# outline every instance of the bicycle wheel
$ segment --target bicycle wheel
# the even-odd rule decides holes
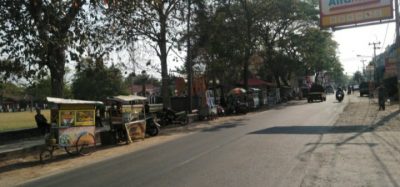
[[[49,149],[45,149],[41,151],[40,155],[40,159],[41,163],[46,163],[53,158],[53,151]]]
[[[189,117],[188,116],[184,116],[186,117],[183,117],[182,125],[188,125],[189,121]]]
[[[83,156],[91,154],[95,149],[96,148],[96,144],[95,139],[93,135],[89,133],[82,135],[78,138],[76,145],[76,152]]]

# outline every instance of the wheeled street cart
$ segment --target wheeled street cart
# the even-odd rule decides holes
[[[95,133],[96,106],[103,105],[103,102],[97,101],[91,101],[67,99],[47,97],[47,101],[49,102],[51,110],[51,132],[45,136],[46,145],[40,154],[40,160],[43,162],[53,158],[53,153],[56,148],[63,148],[69,155],[87,155],[94,151],[96,146]]]

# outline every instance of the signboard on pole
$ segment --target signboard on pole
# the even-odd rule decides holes
[[[345,25],[354,24],[372,21],[387,19],[393,18],[393,11],[392,0],[320,0],[320,26],[324,28]]]
[[[386,59],[385,63],[385,67],[384,78],[387,79],[385,78],[396,77],[397,75],[397,59],[395,58],[390,57]]]

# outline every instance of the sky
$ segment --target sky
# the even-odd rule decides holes
[[[362,71],[363,64],[360,60],[367,60],[364,65],[367,65],[367,62],[371,61],[373,54],[374,56],[373,46],[368,44],[375,42],[380,42],[379,48],[376,52],[377,55],[384,52],[385,48],[390,45],[394,43],[395,35],[395,23],[386,23],[372,26],[368,26],[349,29],[338,30],[333,32],[333,37],[335,41],[339,44],[338,49],[338,53],[339,59],[343,66],[346,74],[350,76],[354,74],[357,70]],[[357,57],[357,55],[364,56],[362,57]]]

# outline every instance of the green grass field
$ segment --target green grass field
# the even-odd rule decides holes
[[[37,128],[34,116],[37,115],[35,111],[32,112],[28,111],[26,112],[18,112],[0,113],[0,132],[5,131],[21,129],[30,128]],[[42,114],[45,116],[49,123],[50,119],[50,110],[41,110]]]

